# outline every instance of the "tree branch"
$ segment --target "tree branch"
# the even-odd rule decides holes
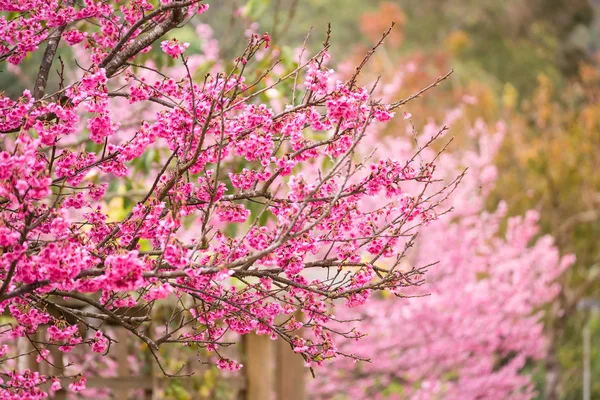
[[[33,93],[33,97],[37,100],[44,96],[47,84],[49,74],[62,34],[66,28],[66,25],[62,25],[55,30],[49,37],[48,41],[37,76]]]

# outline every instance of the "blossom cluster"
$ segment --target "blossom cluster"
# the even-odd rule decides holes
[[[423,228],[403,266],[403,270],[408,271],[416,265],[430,265],[426,283],[418,288],[396,288],[365,306],[349,310],[340,309],[337,316],[343,319],[362,319],[360,329],[369,335],[359,341],[347,340],[338,343],[339,349],[357,358],[372,359],[371,363],[354,364],[351,359],[339,358],[322,371],[312,388],[319,398],[330,398],[335,394],[354,399],[372,398],[457,399],[501,398],[530,399],[536,396],[532,377],[525,367],[528,361],[542,359],[546,353],[541,314],[543,307],[555,298],[561,289],[556,279],[575,262],[571,255],[561,257],[550,236],[539,237],[538,214],[532,210],[523,216],[507,217],[507,205],[501,202],[493,213],[486,210],[485,196],[494,186],[497,174],[494,159],[500,148],[505,129],[502,123],[490,127],[479,120],[469,132],[475,149],[444,153],[436,164],[438,177],[445,177],[441,185],[452,180],[465,167],[470,168],[448,203],[454,207],[454,212]],[[391,152],[410,154],[412,138],[406,137],[383,138],[375,157],[385,160]],[[424,137],[441,129],[434,123],[424,131]],[[376,266],[384,268],[388,262],[382,259]],[[379,168],[385,168],[386,162],[379,161]]]
[[[161,42],[161,49],[167,54],[173,58],[176,58],[183,54],[185,50],[189,47],[189,43],[185,42],[181,42],[176,39],[172,39],[170,40]]]
[[[246,82],[242,71],[259,51],[274,50],[269,35],[252,34],[244,54],[233,62],[232,70],[198,79],[184,52],[187,46],[176,39],[162,41],[162,50],[177,60],[177,67],[158,72],[149,61],[143,76],[132,67],[138,54],[151,51],[151,44],[208,7],[198,1],[153,3],[137,0],[119,6],[103,2],[28,1],[2,3],[2,11],[20,12],[18,19],[1,15],[0,60],[16,64],[45,44],[40,74],[49,73],[48,54],[52,57],[57,42],[90,63],[88,67],[61,77],[58,91],[46,94],[47,76],[37,80],[33,94],[26,90],[17,100],[0,94],[0,309],[12,315],[11,323],[0,334],[0,342],[9,344],[0,361],[2,371],[1,399],[39,399],[48,395],[39,386],[51,382],[50,391],[59,389],[62,379],[70,379],[70,391],[84,391],[85,376],[44,375],[30,369],[16,370],[14,360],[27,355],[14,342],[27,343],[34,333],[42,338],[33,346],[40,364],[49,363],[49,353],[56,347],[61,355],[81,346],[108,355],[115,340],[107,333],[106,322],[119,326],[146,345],[157,358],[160,345],[195,345],[211,352],[219,369],[238,370],[242,365],[220,353],[225,334],[259,334],[285,340],[313,366],[340,355],[335,337],[361,335],[336,331],[336,307],[356,307],[365,303],[374,292],[419,284],[421,268],[399,271],[403,250],[421,225],[434,221],[448,188],[435,188],[432,161],[414,157],[393,157],[377,163],[358,155],[370,153],[373,129],[393,118],[395,105],[380,102],[352,81],[333,80],[333,73],[324,67],[328,57],[324,49],[286,77],[301,76],[305,97],[290,93],[280,112],[261,102],[261,95],[275,86],[262,81]],[[119,187],[141,187],[142,195],[130,195],[131,206],[112,213],[109,206]],[[171,318],[164,322],[151,312],[157,307],[168,307]],[[365,198],[385,198],[374,209]],[[390,267],[383,269],[375,266],[377,260],[388,260]],[[144,333],[159,326],[164,327],[151,337]],[[142,310],[134,316],[124,314],[131,309]],[[302,323],[290,318],[300,311]],[[140,163],[151,164],[141,174]],[[134,111],[139,103],[144,113]]]

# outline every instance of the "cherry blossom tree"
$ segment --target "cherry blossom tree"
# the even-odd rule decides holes
[[[369,358],[371,363],[355,363],[351,358],[337,359],[320,371],[313,389],[324,398],[332,398],[336,393],[343,398],[479,399],[486,398],[532,399],[535,393],[530,370],[525,369],[529,361],[542,359],[546,353],[542,317],[544,307],[558,295],[560,287],[556,281],[560,274],[574,262],[573,256],[561,257],[550,236],[538,237],[538,214],[533,210],[522,216],[506,218],[506,206],[502,203],[492,212],[486,211],[486,196],[492,190],[498,173],[493,163],[505,133],[505,126],[501,123],[491,127],[478,120],[468,133],[473,149],[443,153],[437,164],[439,175],[450,179],[467,166],[467,173],[449,202],[453,207],[453,213],[442,217],[435,223],[423,228],[403,267],[408,272],[415,265],[425,265],[439,261],[428,270],[426,282],[419,287],[390,289],[388,294],[355,309],[338,311],[337,317],[362,319],[361,328],[368,336],[359,341],[349,340],[338,343],[339,349],[360,358]],[[407,114],[408,136],[382,139],[376,157],[384,158],[391,154],[409,154],[413,149],[414,129]],[[437,132],[438,127],[431,121],[417,140]],[[446,120],[461,118],[461,109],[455,109],[448,113]],[[388,261],[382,260],[375,266],[386,267]]]
[[[320,52],[299,61],[291,71],[278,73],[274,66],[246,81],[255,59],[272,50],[269,35],[252,34],[243,53],[226,68],[199,77],[192,57],[185,54],[189,44],[176,39],[176,30],[210,10],[199,0],[108,2],[104,1],[10,0],[0,2],[0,62],[14,67],[42,52],[34,87],[17,98],[0,97],[0,306],[8,318],[0,332],[0,397],[4,399],[40,399],[66,384],[74,393],[86,388],[84,374],[47,376],[20,366],[19,359],[34,356],[38,363],[52,363],[51,351],[67,354],[80,347],[108,356],[115,340],[106,326],[115,324],[146,345],[164,374],[172,377],[179,373],[164,369],[158,351],[163,346],[189,346],[210,351],[219,369],[238,370],[242,365],[222,354],[226,334],[261,334],[287,341],[311,368],[337,356],[356,357],[336,346],[337,337],[360,338],[351,321],[340,320],[335,309],[364,304],[372,293],[420,285],[425,265],[399,268],[420,227],[447,211],[441,204],[458,184],[459,177],[442,184],[435,176],[435,164],[441,152],[425,152],[444,129],[409,154],[372,161],[373,132],[411,98],[383,103],[372,95],[372,88],[359,87],[356,80],[373,52],[369,52],[347,81],[335,80],[327,65],[329,36]],[[106,208],[114,186],[131,181],[144,190],[128,195],[133,207],[116,216]],[[141,55],[164,52],[174,60],[174,68],[158,68]],[[75,71],[66,71],[57,51],[69,51],[78,63]],[[275,90],[282,96],[284,107],[276,112],[265,99]],[[142,174],[134,165],[142,158],[151,161],[147,172]],[[158,315],[152,311],[166,305],[171,312]],[[53,78],[58,89],[48,89]]]

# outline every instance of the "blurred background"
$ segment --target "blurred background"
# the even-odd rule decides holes
[[[589,383],[588,400],[600,397],[600,351],[600,314],[595,311],[600,294],[600,44],[600,0],[386,0],[220,0],[210,2],[210,12],[201,17],[211,29],[188,26],[173,35],[191,44],[189,52],[202,54],[208,71],[222,60],[233,60],[245,46],[245,33],[269,31],[274,49],[289,61],[304,41],[313,52],[319,49],[331,24],[331,66],[343,71],[357,64],[394,21],[395,25],[386,41],[370,61],[365,80],[380,76],[383,82],[391,82],[399,71],[412,70],[403,80],[400,98],[415,92],[453,68],[452,76],[428,95],[411,102],[408,108],[416,126],[423,126],[431,120],[440,120],[458,104],[463,104],[461,120],[452,127],[455,149],[467,142],[460,128],[479,121],[492,125],[502,120],[506,134],[494,161],[497,171],[496,184],[485,197],[486,207],[492,212],[503,199],[507,206],[507,216],[520,215],[531,209],[539,211],[541,234],[551,234],[561,254],[574,254],[577,262],[559,277],[563,288],[553,302],[544,308],[543,319],[548,351],[544,358],[527,367],[532,374],[538,399],[584,399],[584,381]],[[226,381],[213,369],[208,369],[194,396],[177,382],[167,388],[165,398],[229,398]],[[17,97],[35,74],[27,71],[38,64],[33,60],[24,64],[22,69],[0,75],[0,86]],[[125,214],[132,204],[126,198],[110,207]],[[155,62],[159,65],[171,62],[166,58]]]
[[[222,50],[236,52],[235,38],[248,27],[243,18],[260,21],[258,31],[269,31],[276,46],[299,46],[311,29],[308,46],[317,49],[325,37],[327,24],[331,23],[333,64],[360,59],[394,20],[392,33],[370,64],[369,71],[385,77],[415,61],[419,70],[404,82],[408,94],[453,68],[452,77],[430,94],[414,101],[408,108],[419,126],[471,95],[478,100],[466,110],[467,119],[493,123],[500,120],[505,123],[507,133],[496,160],[498,181],[486,201],[493,210],[501,198],[506,201],[509,215],[520,215],[530,208],[540,212],[541,233],[552,234],[562,254],[575,253],[577,262],[560,278],[564,289],[546,311],[544,320],[549,349],[547,358],[537,363],[534,378],[539,398],[581,399],[584,394],[584,359],[589,359],[590,398],[600,398],[600,347],[600,319],[594,311],[581,306],[583,299],[600,298],[600,117],[600,0],[451,0],[394,0],[380,1],[342,0],[250,0],[246,2],[232,0],[213,3],[215,37],[221,38]],[[591,344],[588,354],[584,354],[584,331],[588,323]],[[230,17],[241,10],[242,18]],[[460,130],[453,130],[451,134],[460,136]]]

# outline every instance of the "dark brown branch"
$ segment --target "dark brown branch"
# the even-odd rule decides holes
[[[49,37],[48,41],[37,76],[33,93],[33,97],[37,100],[44,96],[48,80],[49,73],[59,44],[61,36],[66,28],[66,24],[57,28]]]
[[[140,51],[149,46],[158,39],[184,21],[186,14],[184,8],[189,5],[197,3],[197,1],[191,2],[174,2],[164,6],[149,14],[132,26],[130,30],[107,56],[100,65],[100,67],[105,67],[106,71],[106,76],[110,78],[132,57],[139,53]],[[139,37],[129,45],[120,50],[121,48],[137,28],[150,19],[169,9],[173,9],[167,19],[154,27],[147,33]]]

